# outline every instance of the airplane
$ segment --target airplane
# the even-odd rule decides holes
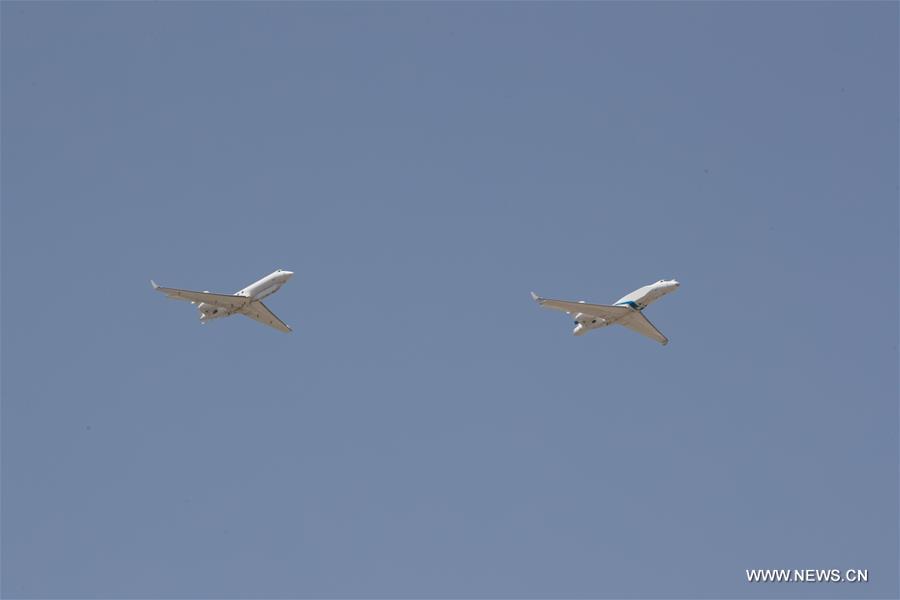
[[[572,335],[579,336],[590,331],[611,325],[618,324],[652,339],[663,345],[668,344],[668,339],[641,313],[649,304],[678,289],[680,282],[673,280],[660,280],[654,283],[640,288],[621,298],[612,305],[589,304],[582,301],[575,302],[549,299],[543,298],[531,291],[532,298],[542,306],[563,311],[574,316],[575,327]]]
[[[199,309],[201,324],[205,324],[207,321],[236,314],[241,314],[283,332],[289,333],[293,330],[282,321],[263,303],[262,299],[278,291],[292,276],[293,272],[279,269],[231,295],[203,292],[162,287],[151,280],[151,284],[154,289],[164,293],[170,298],[189,301]]]

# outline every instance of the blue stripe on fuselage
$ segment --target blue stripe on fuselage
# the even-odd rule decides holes
[[[637,304],[636,302],[632,301],[626,301],[622,302],[616,303],[616,306],[625,305],[626,305],[636,310],[642,310],[643,307]]]

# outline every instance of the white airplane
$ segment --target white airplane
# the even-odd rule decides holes
[[[279,290],[292,276],[293,272],[279,269],[246,287],[232,295],[178,289],[162,287],[150,280],[154,289],[164,293],[171,298],[189,301],[198,307],[202,325],[210,320],[237,314],[241,314],[283,332],[292,332],[291,328],[279,319],[261,300]]]
[[[666,346],[668,340],[642,313],[644,308],[665,295],[674,291],[681,285],[675,279],[660,281],[640,288],[616,301],[613,305],[603,305],[549,299],[543,298],[532,292],[532,297],[542,306],[564,311],[574,317],[575,327],[572,335],[580,336],[590,331],[614,324],[618,324],[652,339]]]

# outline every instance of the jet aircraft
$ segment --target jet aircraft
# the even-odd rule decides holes
[[[590,331],[611,325],[618,324],[652,339],[665,346],[669,341],[642,313],[643,309],[663,296],[676,290],[681,284],[673,279],[660,281],[640,288],[621,298],[612,305],[589,304],[582,301],[575,302],[542,298],[532,291],[531,296],[542,306],[563,311],[574,316],[575,327],[572,335],[580,336]]]
[[[293,272],[279,269],[246,287],[232,295],[178,289],[162,287],[151,280],[151,284],[155,290],[165,293],[170,298],[189,301],[199,309],[201,324],[205,324],[207,321],[236,314],[241,314],[283,332],[292,332],[291,328],[283,322],[263,303],[262,299],[278,291],[292,276]]]

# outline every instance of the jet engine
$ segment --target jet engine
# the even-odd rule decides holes
[[[588,328],[593,328],[602,327],[608,324],[605,319],[595,316],[582,313],[577,313],[574,318],[575,325],[582,325]]]
[[[228,313],[225,309],[206,303],[201,303],[196,306],[200,313],[200,317],[203,321],[221,317]]]
[[[605,319],[595,316],[582,313],[577,313],[574,317],[575,328],[573,331],[573,335],[579,336],[584,334],[591,330],[604,327],[610,324]]]

